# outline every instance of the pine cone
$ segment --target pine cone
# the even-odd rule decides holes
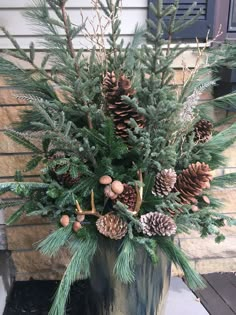
[[[194,127],[194,131],[195,135],[194,140],[196,142],[204,143],[210,140],[212,136],[213,125],[212,124],[210,121],[203,119],[202,119],[196,123]]]
[[[179,197],[180,197],[183,204],[193,204],[191,203],[197,204],[198,201],[195,197],[202,194],[203,189],[211,187],[210,186],[210,182],[212,179],[211,171],[208,165],[204,163],[203,163],[198,162],[194,164],[190,164],[188,168],[182,171],[182,173],[178,175],[174,190],[175,191],[180,193]]]
[[[106,100],[108,105],[107,106],[108,110],[111,114],[113,118],[114,124],[115,124],[116,134],[124,139],[128,137],[127,129],[130,129],[129,123],[131,118],[134,119],[140,128],[144,128],[145,121],[144,117],[138,113],[134,108],[127,104],[122,101],[122,96],[129,96],[131,99],[135,93],[135,90],[131,87],[131,83],[129,79],[127,79],[125,75],[121,75],[117,81],[114,72],[110,73],[108,72],[105,77],[103,83],[103,88],[105,95]]]
[[[119,195],[118,195],[117,199],[114,200],[115,204],[118,200],[119,201],[127,206],[128,206],[129,211],[134,211],[137,199],[137,194],[135,189],[131,186],[127,184],[123,184],[124,188],[123,192]]]
[[[168,216],[158,212],[150,212],[146,214],[141,216],[140,220],[143,228],[143,234],[150,236],[158,235],[163,236],[170,236],[175,234],[177,228],[175,223],[173,219]]]
[[[102,216],[97,220],[96,225],[99,232],[105,236],[116,240],[123,238],[126,234],[128,229],[128,227],[127,223],[118,216],[112,213],[105,214],[107,215]]]
[[[165,196],[169,194],[172,190],[176,182],[177,176],[175,171],[171,169],[165,169],[156,175],[155,182],[154,186],[152,191],[154,195],[163,196]]]
[[[79,183],[80,179],[80,175],[78,172],[78,176],[75,178],[72,177],[69,172],[65,172],[67,173],[60,175],[56,174],[57,180],[59,184],[60,182],[60,184],[69,188],[73,186],[75,184]]]
[[[56,172],[59,168],[60,170],[61,165],[58,163],[59,164],[52,168],[51,167],[50,173],[52,177],[53,178],[60,184],[64,186],[69,188],[80,181],[80,175],[78,172],[78,176],[76,178],[72,178],[69,171],[63,174],[57,174]],[[48,161],[52,162],[53,161],[58,160],[56,159],[60,160],[60,159],[65,157],[64,153],[56,153],[48,158]]]

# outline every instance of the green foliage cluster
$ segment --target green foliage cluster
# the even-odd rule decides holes
[[[63,314],[70,286],[76,279],[90,276],[89,265],[96,251],[101,237],[96,228],[96,217],[86,216],[86,224],[78,233],[72,232],[72,225],[76,218],[75,205],[77,199],[83,209],[90,209],[90,191],[94,192],[97,211],[104,215],[112,209],[128,223],[128,232],[123,240],[113,272],[122,282],[129,283],[135,280],[135,256],[138,245],[144,247],[154,264],[158,262],[158,250],[163,251],[171,261],[182,268],[191,288],[202,286],[201,278],[191,269],[185,256],[171,238],[158,236],[151,238],[143,235],[140,231],[139,215],[153,211],[157,211],[169,215],[168,209],[177,210],[180,206],[179,194],[173,191],[166,197],[153,196],[152,190],[156,174],[164,169],[174,169],[178,174],[190,164],[198,161],[208,163],[212,170],[224,165],[225,161],[221,153],[236,140],[236,125],[219,132],[215,131],[211,140],[206,143],[195,143],[193,136],[194,125],[201,117],[205,118],[209,108],[219,107],[224,109],[230,104],[235,104],[236,95],[230,95],[196,106],[197,97],[216,82],[208,77],[212,64],[201,67],[186,81],[179,95],[171,84],[175,73],[171,66],[175,59],[187,49],[176,43],[171,46],[173,34],[192,23],[199,16],[191,17],[195,4],[191,6],[182,19],[175,19],[179,0],[165,7],[162,0],[157,1],[156,6],[150,5],[156,21],[148,20],[146,30],[137,29],[132,43],[126,46],[121,38],[119,12],[120,0],[98,1],[103,13],[110,21],[111,30],[107,39],[109,46],[102,61],[98,58],[96,46],[90,51],[88,58],[84,49],[76,51],[73,46],[73,40],[86,29],[86,24],[74,25],[66,11],[66,0],[33,0],[33,8],[27,10],[26,17],[39,28],[39,34],[44,36],[44,44],[47,52],[41,64],[36,64],[34,44],[30,45],[28,53],[21,49],[15,39],[3,27],[2,30],[16,49],[6,51],[0,58],[0,74],[5,76],[9,83],[19,88],[22,97],[28,101],[32,108],[22,114],[22,122],[13,130],[7,130],[6,135],[32,152],[32,158],[25,168],[25,172],[30,171],[42,163],[40,183],[25,182],[18,171],[15,182],[7,183],[0,183],[0,194],[10,191],[20,198],[15,201],[1,201],[0,206],[4,208],[21,204],[19,208],[8,221],[8,225],[16,221],[22,214],[47,216],[58,225],[62,215],[67,214],[70,218],[70,224],[66,227],[59,227],[37,246],[44,255],[54,255],[66,245],[72,252],[73,256],[59,287],[50,315]],[[112,119],[107,110],[105,97],[102,88],[103,78],[107,72],[114,72],[117,77],[122,74],[129,78],[136,92],[134,97],[123,96],[121,100],[144,116],[146,123],[144,128],[140,128],[134,119],[130,120],[129,138],[126,142],[116,136]],[[178,233],[188,233],[193,229],[198,230],[202,236],[215,235],[217,242],[224,240],[219,228],[226,223],[235,225],[235,221],[216,211],[222,205],[212,197],[210,189],[205,192],[211,202],[210,206],[199,200],[200,211],[192,213],[190,205],[181,206],[182,212],[177,211],[174,217]],[[144,188],[143,201],[138,217],[131,215],[125,204],[117,202],[114,208],[109,200],[104,202],[103,188],[99,183],[99,179],[104,173],[121,182]],[[214,178],[212,188],[236,184],[236,173]],[[30,64],[32,69],[26,71],[13,62],[8,60],[8,55]],[[79,173],[79,180],[70,186],[58,179],[66,175],[73,179],[77,178]],[[40,145],[34,145],[33,137],[42,140]],[[144,183],[138,179],[137,172],[143,173]],[[163,36],[164,31],[169,36],[166,41]],[[48,64],[51,70],[47,71]]]

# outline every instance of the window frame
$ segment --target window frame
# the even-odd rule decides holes
[[[200,20],[200,19],[193,24],[189,27],[182,31],[178,32],[174,35],[174,39],[181,40],[191,41],[195,41],[196,37],[200,40],[205,40],[207,36],[207,34],[210,39],[214,36],[214,32],[215,12],[215,4],[217,0],[206,0],[207,2],[207,6],[206,19],[204,20]],[[148,9],[148,18],[153,19],[152,13]],[[166,4],[170,4],[174,2],[174,0],[165,0]],[[181,0],[183,5],[184,4],[188,4],[190,0]],[[150,4],[150,2],[154,3],[159,0],[148,0],[148,4]],[[208,34],[208,28],[210,29],[210,33]]]

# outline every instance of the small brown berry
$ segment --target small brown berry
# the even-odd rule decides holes
[[[202,196],[203,201],[208,204],[210,204],[211,203],[209,198],[208,197],[204,195],[205,196]]]
[[[76,216],[76,220],[79,222],[83,222],[85,219],[85,215],[81,214],[79,214]]]
[[[120,194],[124,191],[124,186],[120,181],[116,180],[112,182],[111,187],[111,188],[114,193],[119,195]]]
[[[74,232],[78,232],[82,227],[81,223],[77,221],[73,223],[73,230]]]
[[[191,209],[192,209],[193,212],[195,212],[199,211],[199,209],[196,205],[192,205]]]
[[[61,225],[64,227],[68,226],[70,221],[70,219],[68,215],[62,215],[61,219],[60,220]]]
[[[112,183],[112,178],[110,176],[106,175],[102,176],[99,180],[99,183],[103,185],[107,185]]]

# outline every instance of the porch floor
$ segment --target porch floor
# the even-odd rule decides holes
[[[171,279],[171,284],[168,297],[166,311],[165,315],[232,315],[236,315],[236,273],[213,273],[211,274],[203,275],[207,286],[204,290],[200,290],[194,293],[191,291],[181,279],[175,277]]]
[[[206,289],[193,293],[180,278],[173,277],[171,280],[171,284],[168,296],[165,315],[236,315],[236,274],[232,273],[213,273],[203,276],[207,285]],[[5,310],[4,315],[26,315],[34,313],[34,315],[44,315],[48,314],[48,310],[51,303],[52,292],[55,292],[58,282],[47,282],[37,283],[37,287],[32,280],[31,285],[21,282],[16,283],[15,288],[11,293],[11,297]],[[83,304],[83,297],[82,294],[79,302],[77,298],[76,309],[78,303]],[[81,284],[86,290],[86,281]],[[28,299],[28,295],[33,295],[34,298]],[[77,297],[78,291],[78,286],[75,290]],[[74,314],[72,309],[68,313]],[[21,305],[24,301],[26,305]],[[38,302],[39,304],[35,309],[35,307]],[[48,298],[45,300],[45,295]],[[37,303],[33,300],[36,299]],[[78,314],[82,315],[83,312]]]

